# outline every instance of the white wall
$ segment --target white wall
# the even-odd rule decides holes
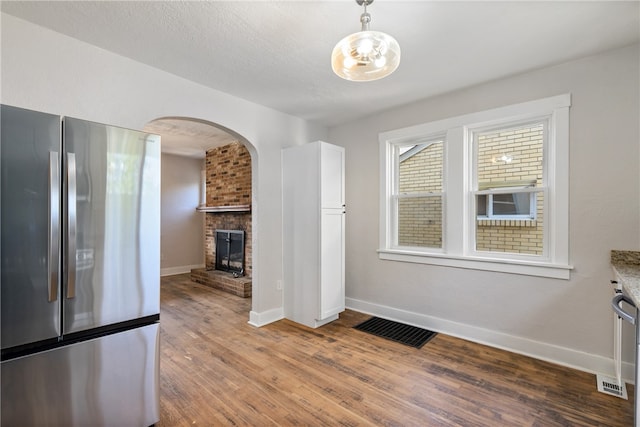
[[[346,279],[347,305],[360,310],[397,319],[586,370],[612,374],[612,339],[613,317],[609,302],[611,298],[609,253],[611,249],[640,249],[639,57],[638,45],[516,76],[418,102],[330,130],[328,141],[346,147],[347,218]],[[379,222],[379,152],[378,133],[417,124],[564,93],[572,93],[570,116],[570,261],[574,268],[569,281],[379,260],[377,255]],[[625,360],[631,363],[633,336],[626,330]],[[631,378],[631,364],[625,366],[627,378]]]
[[[204,167],[204,160],[175,155],[163,154],[161,168],[161,275],[168,275],[189,272],[193,268],[204,268],[204,214],[194,210],[200,204],[201,182],[201,172]]]
[[[213,122],[235,131],[240,140],[250,144],[248,148],[252,156],[253,180],[253,292],[251,322],[259,325],[282,317],[282,292],[276,289],[276,281],[282,279],[281,173],[280,151],[283,146],[289,146],[326,138],[326,129],[297,118],[200,85],[5,14],[1,14],[1,90],[0,99],[2,103],[57,114],[61,114],[134,129],[142,129],[147,122],[160,117],[174,116],[189,117]]]

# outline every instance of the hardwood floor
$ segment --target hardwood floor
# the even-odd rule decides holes
[[[633,386],[626,385],[630,396],[628,401],[597,392],[593,375],[440,334],[421,349],[416,349],[366,334],[351,327],[370,316],[351,311],[342,313],[339,320],[315,330],[284,320],[259,328],[247,324],[251,301],[191,282],[187,274],[161,278],[161,420],[156,426],[304,426],[363,425],[402,426],[631,426],[633,418]]]

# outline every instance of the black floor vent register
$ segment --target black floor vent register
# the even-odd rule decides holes
[[[404,324],[376,317],[373,317],[368,320],[357,325],[354,328],[374,335],[417,348],[420,348],[432,338],[437,335],[435,332]]]

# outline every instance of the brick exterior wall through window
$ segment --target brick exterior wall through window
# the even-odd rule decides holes
[[[543,125],[539,124],[520,128],[500,130],[479,134],[477,140],[477,177],[479,183],[534,182],[536,187],[543,186]],[[483,251],[541,255],[543,251],[543,231],[544,197],[540,191],[537,195],[536,220],[477,220],[476,250]]]
[[[441,248],[442,244],[442,197],[416,197],[400,199],[398,205],[398,245],[407,246]],[[437,142],[429,145],[420,151],[399,162],[399,182],[398,193],[437,192],[442,192],[443,143]]]
[[[506,129],[478,134],[477,142],[477,171],[479,183],[534,182],[536,187],[542,186],[543,142],[543,124],[537,124],[515,129]],[[543,250],[543,231],[544,197],[540,191],[536,196],[536,220],[477,220],[476,243],[476,251],[486,251],[541,255]],[[437,197],[400,198],[398,205],[398,245],[403,246],[412,246],[438,248],[442,247],[442,199]],[[399,163],[399,193],[434,192],[442,192],[443,143],[434,143]],[[510,162],[502,160],[506,155]]]

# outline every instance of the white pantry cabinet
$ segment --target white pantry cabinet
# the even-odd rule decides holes
[[[283,171],[283,246],[284,314],[286,318],[313,328],[321,326],[338,318],[338,314],[345,310],[345,275],[344,270],[345,232],[344,163],[344,148],[316,140],[315,142],[284,149],[282,153]]]

